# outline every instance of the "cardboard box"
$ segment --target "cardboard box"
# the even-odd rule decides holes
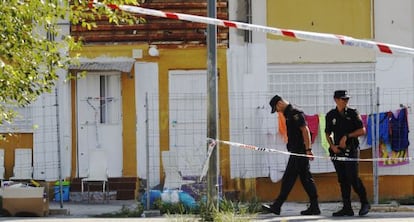
[[[29,215],[42,216],[48,216],[49,212],[49,202],[48,198],[44,195],[45,193],[45,187],[5,187],[3,190],[3,210],[7,211],[11,216],[15,216],[17,214]]]

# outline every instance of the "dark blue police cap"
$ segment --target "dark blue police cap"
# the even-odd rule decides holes
[[[346,99],[351,97],[348,95],[348,91],[346,90],[336,90],[334,93],[334,98],[344,98]]]
[[[276,111],[276,107],[277,101],[278,103],[281,99],[282,101],[282,98],[280,96],[276,95],[270,100],[269,105],[270,105],[272,110],[271,109],[271,113],[277,112]]]

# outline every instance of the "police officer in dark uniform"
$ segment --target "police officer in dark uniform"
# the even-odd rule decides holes
[[[353,108],[348,107],[349,96],[347,90],[338,90],[334,92],[334,99],[336,103],[336,108],[329,111],[326,115],[326,125],[325,132],[327,140],[330,145],[329,151],[332,157],[340,157],[359,158],[359,144],[358,137],[365,134],[366,131],[361,118],[357,110]],[[333,216],[353,216],[354,214],[351,204],[351,186],[360,198],[361,206],[359,213],[360,216],[366,215],[370,209],[370,205],[367,199],[367,195],[366,190],[359,176],[358,161],[345,161],[332,158],[340,186],[343,204],[343,209],[333,213]]]
[[[288,139],[287,146],[287,150],[292,153],[302,154],[302,156],[290,155],[282,181],[280,193],[272,205],[262,205],[264,209],[280,216],[281,205],[284,203],[293,187],[298,176],[310,200],[310,206],[306,210],[299,212],[303,215],[318,215],[321,213],[319,208],[317,190],[310,169],[309,159],[313,160],[313,155],[311,147],[311,141],[310,132],[305,119],[304,113],[300,110],[294,107],[287,101],[276,95],[271,100],[269,103],[272,109],[271,113],[279,112],[279,115],[284,115],[286,120],[287,132]],[[309,157],[304,156],[305,154]]]

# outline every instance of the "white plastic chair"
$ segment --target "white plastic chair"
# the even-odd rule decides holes
[[[162,154],[162,161],[165,174],[164,185],[164,190],[169,189],[181,189],[181,185],[195,183],[195,181],[193,180],[184,180],[181,174],[178,165],[179,167],[178,161],[179,156],[179,152],[171,151],[163,151]]]
[[[33,174],[32,157],[32,149],[30,148],[18,148],[16,149],[15,150],[15,154],[13,172],[13,176],[9,178],[12,180],[28,180],[32,179]]]
[[[83,195],[85,188],[86,184],[88,195],[88,203],[90,198],[90,185],[102,185],[102,191],[104,195],[104,202],[107,198],[109,185],[108,187],[108,162],[106,152],[104,149],[92,149],[89,153],[89,162],[88,177],[81,179],[81,191]]]

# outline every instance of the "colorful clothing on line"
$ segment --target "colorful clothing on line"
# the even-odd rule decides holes
[[[409,145],[408,134],[409,130],[408,127],[407,114],[407,110],[408,109],[404,108],[402,109],[397,111],[397,115],[392,114],[392,115],[390,119],[390,126],[391,149],[394,151],[398,152],[407,149]]]
[[[305,118],[309,128],[311,135],[311,143],[314,143],[317,136],[318,136],[319,120],[318,115],[314,114],[316,115],[305,115]]]
[[[321,145],[322,147],[325,151],[328,156],[329,154],[329,148],[330,146],[326,138],[325,133],[325,127],[326,123],[325,114],[320,114],[319,117],[319,127],[321,138]]]
[[[385,143],[389,143],[389,119],[390,117],[389,112],[381,112],[383,113],[379,113],[379,139]],[[377,139],[376,133],[377,121],[377,114],[372,114],[374,115],[369,115],[368,120],[367,129],[367,143],[372,146],[372,138]],[[374,119],[374,128],[375,132],[373,134],[372,131],[372,119]]]
[[[287,143],[288,139],[287,133],[286,120],[283,114],[278,113],[278,120],[279,132],[281,135],[285,143]]]

